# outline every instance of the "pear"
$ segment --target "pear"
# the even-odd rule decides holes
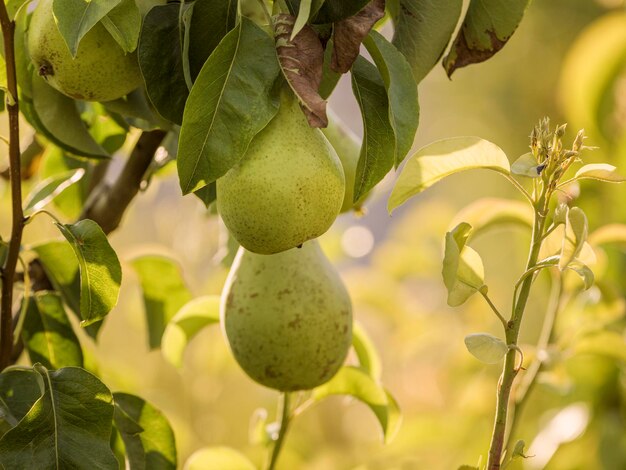
[[[362,210],[362,205],[367,196],[363,196],[355,203],[353,199],[355,183],[356,171],[360,155],[360,143],[358,139],[350,129],[333,113],[329,110],[328,115],[329,119],[328,126],[321,130],[335,150],[341,162],[345,176],[345,193],[342,207],[340,212],[344,213],[354,209],[358,212]]]
[[[351,345],[352,323],[352,310],[350,298],[337,272],[323,253],[317,241],[306,242],[303,247],[268,256],[256,254],[240,248],[233,264],[222,295],[220,312],[222,327],[235,359],[250,378],[263,385],[282,391],[290,391],[311,389],[330,380],[341,366]]]
[[[344,174],[338,156],[321,131],[310,127],[294,95],[284,90],[278,113],[263,130],[254,137],[242,159],[222,177],[217,180],[217,208],[226,226],[237,241],[249,251],[262,254],[278,253],[295,247],[326,232],[336,218],[341,208],[345,190]]]
[[[142,80],[135,53],[126,54],[101,23],[97,23],[81,40],[75,58],[71,55],[70,51],[57,26],[52,10],[53,0],[40,0],[33,13],[28,32],[28,50],[36,71],[54,88],[71,98],[90,101],[108,101],[120,98],[139,86]]]

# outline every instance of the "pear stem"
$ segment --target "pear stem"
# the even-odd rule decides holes
[[[281,450],[283,445],[286,433],[287,433],[291,418],[290,409],[290,394],[287,392],[282,393],[281,419],[281,423],[279,433],[275,443],[267,469],[268,470],[274,470]]]
[[[5,2],[0,3],[0,22],[4,43],[4,54],[6,67],[7,87],[5,95],[9,121],[9,170],[11,191],[12,217],[11,235],[9,243],[7,257],[0,274],[2,281],[0,308],[0,370],[10,365],[13,346],[13,323],[12,319],[13,289],[17,264],[21,245],[24,222],[22,203],[21,176],[21,158],[19,144],[20,139],[19,130],[19,116],[18,95],[14,46],[15,24],[9,17]]]

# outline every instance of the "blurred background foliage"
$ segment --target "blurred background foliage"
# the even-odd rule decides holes
[[[454,469],[463,463],[474,464],[486,451],[492,425],[499,365],[487,366],[475,360],[464,348],[463,336],[477,331],[500,332],[497,320],[477,295],[459,309],[449,309],[441,276],[442,240],[456,213],[467,204],[482,197],[516,197],[502,178],[485,171],[454,176],[416,198],[389,217],[385,203],[395,175],[390,175],[368,202],[365,216],[343,215],[321,242],[339,267],[352,296],[356,317],[370,334],[383,359],[383,384],[392,391],[403,411],[404,423],[394,442],[384,446],[375,419],[363,404],[334,397],[306,412],[293,423],[279,467],[285,469],[327,470],[332,469]],[[529,130],[542,116],[550,116],[555,123],[568,122],[569,139],[583,126],[590,137],[586,144],[600,147],[586,155],[586,163],[608,161],[626,173],[626,6],[622,0],[535,0],[520,27],[504,50],[486,63],[459,70],[450,82],[439,66],[420,84],[421,122],[414,149],[440,138],[473,134],[499,144],[512,160],[527,151]],[[149,351],[141,293],[129,260],[141,253],[162,253],[177,259],[194,296],[219,293],[226,277],[229,252],[225,230],[195,197],[181,198],[174,173],[162,170],[138,199],[111,241],[124,265],[124,279],[120,303],[107,320],[97,345],[83,334],[90,355],[88,361],[112,390],[139,394],[165,412],[175,429],[180,462],[201,446],[225,445],[235,447],[261,463],[266,449],[249,441],[249,427],[256,409],[265,408],[273,419],[278,394],[253,383],[236,365],[217,326],[204,331],[189,345],[181,371],[164,362],[159,351]],[[534,458],[515,462],[510,468],[582,469],[626,469],[626,347],[622,344],[602,348],[602,341],[585,350],[575,347],[577,337],[606,325],[624,338],[626,259],[618,246],[599,254],[596,287],[570,300],[557,321],[557,336],[566,347],[552,358],[533,393],[518,432]],[[512,286],[524,267],[528,238],[523,229],[502,227],[479,237],[472,244],[484,258],[486,278],[493,301],[506,311]],[[580,203],[590,219],[590,231],[607,222],[626,223],[626,187],[584,182]],[[521,335],[528,358],[532,357],[547,302],[549,284],[547,275],[536,283]],[[342,81],[329,105],[357,135],[362,130],[349,81]],[[26,244],[57,236],[48,221],[40,217],[27,232]],[[2,181],[2,230],[8,230],[7,184]],[[44,164],[54,164],[54,156],[45,155]]]

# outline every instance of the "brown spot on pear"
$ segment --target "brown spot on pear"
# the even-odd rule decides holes
[[[350,298],[337,272],[322,252],[317,240],[306,242],[301,249],[293,249],[269,256],[256,254],[240,248],[232,267],[222,296],[221,317],[222,327],[235,359],[249,377],[262,385],[284,391],[312,389],[330,380],[341,366],[345,359],[351,344],[352,328],[352,310]],[[253,298],[249,294],[251,290],[259,294]],[[249,315],[240,315],[241,308]],[[255,274],[260,265],[261,274]]]
[[[217,180],[217,208],[231,234],[247,250],[262,254],[278,253],[295,247],[326,232],[338,215],[344,198],[345,186],[343,169],[335,151],[319,129],[311,128],[300,108],[299,102],[290,91],[282,92],[280,109],[272,121],[252,140],[246,153],[239,163]]]
[[[33,13],[28,32],[28,50],[35,68],[47,83],[62,93],[73,98],[94,101],[110,101],[124,96],[139,86],[142,81],[135,53],[125,53],[102,24],[98,23],[81,39],[75,59],[72,55],[56,24],[52,8],[53,0],[40,0]]]

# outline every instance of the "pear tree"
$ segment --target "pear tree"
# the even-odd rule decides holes
[[[317,241],[344,211],[361,213],[375,187],[409,157],[419,122],[418,84],[440,62],[449,77],[460,68],[486,61],[504,47],[521,22],[530,0],[471,0],[465,10],[461,0],[5,0],[0,6],[3,47],[0,78],[7,129],[12,231],[0,240],[2,290],[0,308],[0,465],[6,469],[217,469],[276,469],[291,421],[332,394],[353,397],[371,408],[387,443],[399,432],[401,417],[397,401],[380,380],[380,360],[370,338],[356,320],[348,290]],[[198,449],[184,464],[178,460],[174,433],[167,417],[144,398],[108,388],[85,347],[86,335],[96,342],[116,304],[128,268],[138,275],[145,304],[148,348],[161,350],[164,360],[180,368],[187,344],[203,329],[220,324],[235,361],[254,382],[281,393],[275,422],[262,422],[263,464],[228,446]],[[469,352],[490,362],[505,360],[488,470],[499,469],[505,450],[506,413],[511,385],[523,366],[516,335],[536,271],[553,267],[574,270],[588,283],[591,275],[580,260],[587,233],[585,214],[575,208],[553,210],[549,203],[565,172],[583,148],[581,139],[570,153],[545,146],[561,146],[561,135],[541,125],[532,154],[517,165],[523,175],[535,178],[531,194],[515,178],[507,159],[482,140],[443,142],[433,153],[412,155],[389,199],[393,209],[451,172],[483,166],[503,173],[530,202],[536,216],[533,237],[547,237],[553,226],[565,225],[567,244],[558,255],[539,260],[539,245],[533,245],[527,273],[521,278],[511,327],[490,301],[480,275],[481,260],[465,245],[472,227],[461,224],[447,235],[443,277],[454,305],[479,291],[503,321],[505,340],[483,335],[467,337]],[[107,237],[122,225],[129,207],[154,178],[171,168],[183,198],[197,198],[209,215],[223,220],[234,257],[226,257],[231,271],[220,295],[194,297],[185,286],[176,263],[155,254],[122,261]],[[342,75],[349,78],[363,125],[363,139],[356,138],[326,106]],[[58,238],[23,243],[23,234],[44,220],[58,231]],[[620,179],[606,166],[584,173],[607,181]],[[109,163],[123,159],[122,167],[109,172]]]

